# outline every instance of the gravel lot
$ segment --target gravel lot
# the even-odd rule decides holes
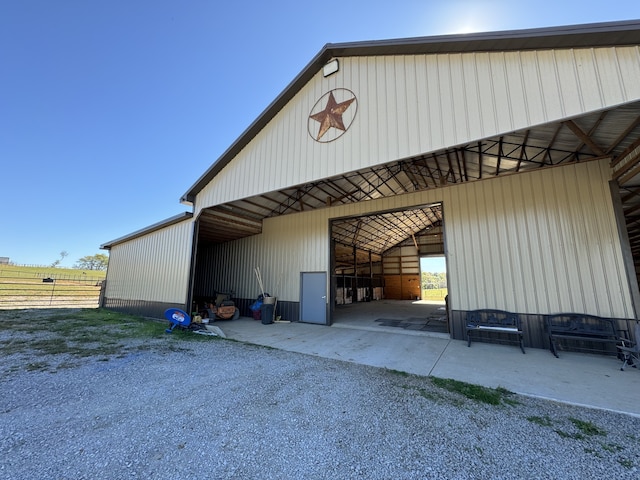
[[[579,408],[512,395],[499,406],[476,402],[435,386],[429,378],[216,339],[204,342],[184,342],[185,349],[152,348],[109,359],[92,358],[46,370],[16,368],[17,355],[0,357],[0,479],[196,479],[207,478],[402,479],[433,478],[453,479],[524,478],[603,479],[640,477],[640,419],[612,413]]]

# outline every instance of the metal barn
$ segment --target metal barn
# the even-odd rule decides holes
[[[349,282],[348,301],[413,298],[420,281],[419,258],[437,254],[446,256],[450,335],[462,339],[464,312],[482,307],[519,312],[526,320],[529,346],[543,346],[542,314],[574,312],[617,318],[637,318],[639,302],[637,271],[640,253],[640,20],[556,28],[326,45],[274,101],[180,199],[193,210],[103,245],[110,253],[104,307],[159,317],[167,307],[192,308],[193,303],[231,287],[244,316],[259,292],[253,269],[259,267],[267,290],[278,298],[278,314],[292,320],[330,325],[336,304],[345,300],[345,282]]]

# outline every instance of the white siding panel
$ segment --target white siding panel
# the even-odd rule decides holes
[[[508,90],[509,104],[509,110],[511,119],[511,123],[514,129],[522,125],[530,125],[527,97],[525,93],[522,67],[519,52],[508,52],[503,54],[503,58],[505,66],[506,84]]]
[[[568,311],[626,318],[634,317],[608,185],[609,169],[606,161],[567,166],[508,176],[394,197],[279,217],[265,220],[262,234],[225,245],[218,250],[219,261],[233,267],[220,270],[227,276],[221,284],[233,286],[240,297],[251,298],[258,294],[253,268],[260,266],[267,291],[283,300],[298,301],[300,271],[329,271],[329,219],[427,204],[442,201],[445,221],[445,234],[451,305],[453,309],[498,308],[530,314],[544,314]]]
[[[633,317],[610,196],[608,192],[608,168],[605,161],[561,168],[476,183],[474,189],[466,188],[444,203],[452,306],[461,310],[494,307],[529,313],[549,313],[563,311],[582,311],[604,316]]]
[[[189,276],[193,227],[193,221],[185,221],[130,241],[111,247],[106,293],[106,297],[113,299],[153,301],[171,303],[185,303]]]
[[[340,58],[340,72],[327,78],[319,72],[274,118],[198,196],[197,209],[331,176],[508,132],[640,99],[640,57],[637,47],[588,49],[403,56]],[[338,139],[328,143],[316,143],[308,133],[308,115],[316,101],[332,88],[348,88],[358,97],[358,112],[350,130]]]
[[[584,111],[582,91],[577,73],[576,60],[573,50],[562,50],[555,52],[555,61],[558,71],[558,81],[560,89],[560,98],[562,102],[564,111]]]
[[[546,112],[546,100],[543,93],[542,86],[542,77],[536,51],[532,51],[519,53],[523,75],[523,89],[527,104],[529,113],[527,125],[541,124],[546,122],[549,117]]]
[[[604,48],[600,49],[594,49],[594,54],[602,86],[603,100],[606,104],[613,105],[624,102],[624,82],[620,75],[621,72],[615,48]]]
[[[640,96],[640,83],[637,78],[640,78],[640,47],[631,47],[633,48],[621,49],[616,49],[615,53],[618,59],[619,70],[622,80],[624,98],[636,98]]]

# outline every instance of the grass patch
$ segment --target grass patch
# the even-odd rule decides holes
[[[402,377],[410,377],[408,376],[412,375],[407,372],[402,371],[394,369],[384,369],[387,370],[389,372]]]
[[[169,322],[162,322],[100,309],[52,309],[48,310],[34,310],[0,311],[0,357],[23,356],[23,360],[12,358],[12,365],[20,365],[22,370],[55,370],[59,368],[69,368],[79,364],[77,360],[91,358],[102,361],[125,356],[131,352],[153,350],[170,352],[187,350],[187,343],[203,341],[209,342],[220,337],[198,335],[186,330],[175,329],[170,336],[165,331]],[[3,366],[5,372],[12,371],[9,365]],[[32,358],[38,358],[38,362],[31,362]]]
[[[607,432],[601,429],[591,422],[581,420],[571,417],[569,419],[576,427],[583,434],[589,436],[599,435],[602,436],[606,436]]]
[[[551,420],[548,416],[541,417],[535,416],[531,416],[533,417],[527,417],[527,420],[538,425],[546,427],[551,427],[553,424]]]
[[[509,396],[514,394],[503,388],[494,389],[450,379],[442,379],[435,377],[430,377],[433,384],[448,391],[460,394],[469,399],[479,402],[486,403],[492,405],[499,405]]]
[[[620,465],[628,469],[634,468],[633,467],[634,465],[632,460],[628,459],[619,459],[618,462]]]
[[[601,444],[601,445],[603,449],[604,450],[610,453],[616,453],[621,451],[625,448],[619,445],[615,444],[608,443],[610,444],[603,444],[605,443]]]

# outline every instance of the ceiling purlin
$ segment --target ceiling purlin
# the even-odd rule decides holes
[[[606,151],[607,155],[610,153],[621,144],[634,129],[640,125],[640,115],[638,115],[633,122],[631,122],[627,128],[615,139]],[[612,161],[612,167],[615,165]]]
[[[640,203],[637,203],[632,206],[628,208],[624,209],[624,215],[626,216],[631,214],[639,210],[640,210]]]
[[[590,129],[585,133],[589,138],[593,138],[595,135],[598,129],[604,120],[608,116],[609,111],[603,111],[596,120]],[[585,144],[583,140],[579,139],[582,140],[574,147],[575,157],[575,161],[578,162],[579,160],[579,155],[580,151]],[[606,155],[606,150],[602,153]]]
[[[464,177],[465,181],[469,181],[468,173],[466,157],[465,151],[462,149],[460,149],[456,152],[460,152],[460,156],[461,156],[464,173]]]
[[[503,142],[504,138],[502,135],[499,139],[498,146],[498,154],[497,158],[495,176],[498,176],[500,173],[500,166],[503,154]]]
[[[376,191],[379,195],[379,197],[373,197],[370,192],[368,194],[369,198],[374,199],[372,198],[376,198],[385,197],[384,192],[380,191],[379,186],[372,182],[361,173],[360,172],[360,176],[362,179],[371,190],[371,192]],[[369,175],[373,175],[377,176],[375,170],[371,169],[368,169]]]
[[[390,190],[391,194],[395,195],[399,194],[389,185],[388,180],[394,177],[391,176],[384,178],[377,172],[382,171],[386,171],[386,173],[390,174],[390,169],[381,170],[383,169],[370,169],[376,181],[376,190],[380,193],[382,197],[389,196],[378,189],[384,186]]]
[[[627,156],[628,156],[636,149],[640,146],[640,137],[639,137],[622,152],[618,155],[613,158],[611,162],[611,168],[615,167],[619,163],[625,160]],[[626,168],[621,169],[626,171]],[[621,171],[617,171],[616,174],[617,174]]]
[[[262,221],[263,215],[253,210],[248,210],[250,209],[244,208],[241,204],[241,202],[245,202],[254,205],[253,203],[245,200],[236,202],[230,205],[222,205],[218,208],[224,208],[235,212],[239,212],[247,218],[253,219],[257,221]]]
[[[604,156],[605,154],[604,150],[586,133],[572,120],[569,120],[564,122],[564,123],[584,144],[588,146],[590,150],[599,156]],[[580,149],[577,149],[576,152]]]
[[[526,153],[526,145],[529,137],[530,131],[531,130],[527,129],[524,135],[524,136],[521,147],[520,148],[520,153],[518,157],[516,169],[516,172],[519,172],[523,160],[528,162],[528,159]]]
[[[396,182],[398,186],[404,193],[408,193],[410,190],[407,188],[406,183],[400,180],[399,177],[401,174],[405,174],[400,164],[396,163],[393,168],[389,167],[386,169],[391,178]],[[413,187],[413,182],[411,182],[411,183]],[[411,188],[412,191],[415,188]],[[406,174],[404,176],[408,177]]]
[[[456,179],[455,173],[449,149],[447,149],[444,154],[446,158],[449,168],[448,173],[447,171],[446,178],[448,178],[450,174],[451,175],[453,183],[458,183]]]
[[[420,162],[420,166],[421,164],[427,171],[427,172],[433,183],[434,188],[437,188],[438,184],[429,165],[428,159],[426,157],[422,157],[416,162]]]
[[[315,200],[315,204],[305,203],[306,206],[310,206],[312,210],[326,205],[326,198],[319,198],[317,195],[318,191],[325,194],[321,187],[325,182],[316,182],[318,183],[310,184],[306,192],[302,190],[298,189],[298,193],[300,200],[310,197]]]
[[[628,163],[628,167],[622,169],[615,174],[614,177],[620,184],[624,184],[633,179],[640,174],[640,151],[634,155],[630,157],[631,159]],[[624,172],[628,172],[626,173],[623,175]]]
[[[384,244],[382,237],[388,237],[391,232],[386,229],[382,235],[378,227],[380,226],[373,223],[359,223],[357,233],[358,234],[353,236],[349,244],[355,247],[375,252],[380,252]]]
[[[335,198],[336,196],[334,192],[338,192],[341,196],[344,192],[340,191],[335,183],[336,182],[322,182],[317,185],[316,188],[326,195],[326,199],[325,204],[328,208],[335,203]],[[333,192],[328,191],[327,188],[333,189]]]
[[[418,168],[415,163],[410,163],[405,166],[401,165],[400,166],[410,181],[412,185],[414,191],[419,191],[428,188],[428,184],[425,177],[420,173]]]
[[[240,225],[246,225],[252,228],[256,227],[261,228],[261,219],[257,219],[253,217],[246,216],[238,213],[236,208],[230,207],[227,209],[220,207],[214,207],[203,210],[202,215],[206,217],[213,217],[219,220],[225,220]]]
[[[431,222],[428,221],[428,218],[425,218],[426,215],[420,216],[417,211],[410,211],[412,212],[407,212],[403,215],[407,218],[407,221],[413,223],[412,234],[416,234],[421,231],[425,229]]]
[[[346,199],[351,199],[351,201],[356,201],[354,196],[357,190],[347,191],[341,184],[349,181],[343,176],[329,180],[325,184],[339,194],[337,195],[332,195],[332,204],[348,203],[348,201],[343,201]]]
[[[627,194],[622,196],[621,199],[623,203],[629,201],[635,197],[640,197],[640,187],[624,187],[620,189],[622,193],[622,191],[628,192]]]
[[[351,185],[354,189],[352,196],[354,202],[362,201],[368,197],[372,199],[368,193],[364,192],[360,185],[353,182],[350,177],[345,175],[344,180]],[[359,172],[357,172],[351,176],[358,176],[363,177]],[[365,180],[366,183],[366,179]]]
[[[314,205],[304,202],[304,199],[308,196],[323,204],[320,200],[310,194],[314,184],[306,184],[306,185],[296,188],[289,194],[285,193],[287,190],[282,190],[277,192],[285,196],[284,200],[278,203],[276,207],[271,211],[268,217],[271,217],[285,214],[290,210],[297,212],[304,211],[305,206],[310,207],[310,209],[314,209]],[[264,194],[260,196],[274,201]],[[299,209],[294,206],[299,205]]]
[[[482,180],[483,170],[483,164],[484,158],[482,149],[482,145],[481,141],[477,141],[477,151],[479,168],[478,171],[478,178]]]
[[[261,204],[257,202],[252,199],[243,199],[242,202],[249,204],[257,210],[262,210],[266,212],[260,217],[262,218],[267,217],[271,211],[273,207],[268,206]],[[258,196],[254,198],[260,199],[260,198],[276,205],[280,203],[264,196]]]
[[[432,152],[432,157],[436,165],[436,169],[438,173],[439,179],[439,185],[445,185],[447,180],[446,181],[446,177],[443,174],[442,170],[438,161],[438,158],[436,154]]]
[[[541,162],[540,167],[544,166],[547,158],[549,158],[549,164],[553,166],[553,162],[551,157],[551,153],[552,149],[561,130],[564,124],[559,123],[556,129],[552,138],[547,145],[545,149],[545,153],[542,159],[542,164]]]
[[[455,157],[455,166],[457,166],[458,171],[458,175],[460,182],[464,182],[464,175],[462,170],[461,165],[459,154],[459,149],[454,149],[452,153]]]

